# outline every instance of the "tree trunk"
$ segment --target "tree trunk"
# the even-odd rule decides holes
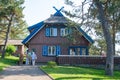
[[[112,25],[112,32],[113,42],[113,46],[114,56],[115,54],[115,38],[116,30],[116,26],[115,22],[113,21]],[[115,20],[115,14],[113,14],[113,19],[114,21]]]
[[[7,43],[9,38],[9,35],[11,27],[12,21],[14,14],[12,14],[10,19],[9,22],[8,27],[7,25],[8,28],[6,33],[6,37],[4,45],[2,54],[1,58],[4,58],[5,56]]]
[[[115,29],[115,25],[113,23],[112,30],[113,31],[112,35],[113,39],[112,37],[113,41],[113,51],[114,53],[113,54],[115,55],[115,33],[116,33]]]
[[[102,5],[101,1],[100,3],[99,0],[92,0],[94,1],[96,6],[97,6],[99,15],[99,19],[102,25],[102,27],[103,31],[107,46],[107,51],[106,62],[106,66],[105,71],[106,75],[113,76],[113,67],[114,63],[113,52],[114,54],[113,49],[112,38],[109,31],[110,25],[109,27],[108,22],[105,17],[104,11]]]

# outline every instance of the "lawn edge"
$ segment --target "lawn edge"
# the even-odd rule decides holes
[[[40,65],[39,69],[44,72],[47,76],[53,80],[54,80],[51,76],[42,69],[41,70],[41,66]]]

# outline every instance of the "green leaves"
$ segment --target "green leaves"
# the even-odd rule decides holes
[[[23,19],[24,16],[22,12],[23,12],[24,6],[22,5],[24,2],[24,0],[0,0],[0,38],[1,38],[5,39],[5,35],[7,31],[6,32],[9,22],[10,24],[11,17],[12,19],[11,23],[10,27],[11,25],[10,36],[10,40],[11,38],[14,39],[19,39],[24,38],[25,34],[24,36],[24,32],[26,34],[27,33],[25,29],[26,29],[27,25],[25,21]],[[23,35],[22,37],[20,36]]]
[[[11,55],[12,54],[16,51],[16,47],[12,45],[8,45],[6,49],[6,51],[7,55]]]

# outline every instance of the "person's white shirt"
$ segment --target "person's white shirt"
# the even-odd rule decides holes
[[[35,53],[36,52],[32,52],[31,58],[34,60],[35,59],[37,59],[37,57]]]

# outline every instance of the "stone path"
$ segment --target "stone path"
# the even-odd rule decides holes
[[[52,80],[50,77],[41,70],[37,67],[39,66],[11,66],[5,69],[5,70],[0,73],[0,80]]]

